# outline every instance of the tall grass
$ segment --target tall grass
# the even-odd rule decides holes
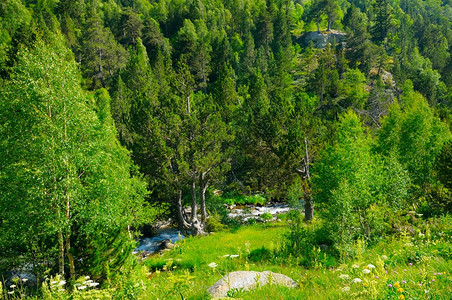
[[[341,263],[337,259],[334,263],[327,259],[327,249],[315,248],[317,262],[308,268],[302,267],[303,253],[296,257],[281,251],[283,241],[288,233],[288,224],[284,222],[246,226],[233,230],[222,231],[206,237],[196,237],[183,240],[175,250],[161,255],[157,255],[144,262],[151,269],[147,295],[142,299],[210,299],[206,290],[214,283],[229,272],[238,270],[271,271],[285,274],[298,282],[300,287],[292,289],[270,285],[250,291],[236,290],[230,292],[228,296],[245,299],[449,299],[452,292],[452,268],[449,227],[438,221],[435,228],[431,227],[417,228],[417,235],[413,236],[404,232],[384,238],[379,243],[369,246],[362,239],[353,245],[353,256]],[[306,230],[315,230],[315,226],[306,228]]]

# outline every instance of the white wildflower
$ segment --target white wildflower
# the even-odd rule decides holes
[[[17,286],[14,284],[9,286],[11,287],[9,288],[15,288]]]
[[[359,265],[357,264],[354,264],[350,267],[357,269],[355,268],[359,268]]]
[[[230,255],[230,258],[234,258],[239,257],[239,255]]]
[[[385,255],[383,255],[380,257],[384,260],[387,260],[389,258]]]
[[[224,255],[221,257],[225,258],[231,256],[228,254]]]
[[[23,282],[27,282],[29,280],[27,278],[23,278],[22,281]]]
[[[359,278],[354,278],[352,281],[352,283],[359,283],[363,281]]]
[[[67,283],[65,282],[67,281],[63,280],[59,282],[58,285],[61,286],[65,285]]]
[[[208,266],[212,268],[216,268],[218,265],[214,262],[213,262],[208,265]]]
[[[78,290],[82,290],[87,288],[87,286],[83,285],[81,286],[80,287],[79,285]]]
[[[85,276],[85,280],[89,280],[90,278],[90,276]]]
[[[369,269],[375,269],[375,266],[372,264],[368,264],[367,267]]]
[[[95,282],[93,282],[89,284],[90,287],[94,287],[99,285],[99,283]]]
[[[362,273],[363,272],[364,274],[368,274],[372,271],[368,269],[363,269]]]
[[[53,285],[57,284],[57,281],[51,281],[50,284]]]
[[[342,274],[338,277],[345,280],[350,279],[350,276],[347,274]]]
[[[342,292],[346,292],[350,291],[350,287],[348,286],[346,286],[341,289]]]
[[[7,293],[9,294],[14,294],[14,291],[10,291],[10,292]]]

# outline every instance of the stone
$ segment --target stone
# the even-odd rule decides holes
[[[236,271],[228,274],[219,280],[207,290],[214,298],[219,298],[227,296],[228,291],[236,289],[239,290],[248,290],[253,289],[257,287],[262,286],[269,284],[274,284],[288,287],[293,288],[299,286],[294,280],[289,277],[285,275],[268,271],[261,272],[251,271]]]
[[[328,248],[328,245],[324,244],[320,244],[319,247],[320,249],[325,251],[328,250],[329,246]]]
[[[326,48],[327,44],[334,44],[339,45],[345,43],[346,37],[346,33],[336,30],[331,30],[329,31],[322,31],[318,32],[318,31],[309,32],[302,36],[296,39],[296,41],[303,46],[308,46],[312,42],[315,48],[322,49]]]
[[[159,247],[160,250],[171,249],[172,249],[176,246],[170,241],[172,240],[166,239],[165,239],[161,241]]]
[[[164,245],[166,249],[172,249],[176,246],[174,244],[170,242],[166,242]]]

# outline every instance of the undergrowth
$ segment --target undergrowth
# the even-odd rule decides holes
[[[452,292],[452,254],[451,241],[452,225],[451,218],[447,216],[424,220],[413,220],[410,216],[410,227],[385,237],[372,244],[360,239],[351,244],[347,257],[341,258],[334,247],[325,243],[325,238],[321,233],[322,222],[308,224],[297,222],[294,216],[288,216],[284,221],[251,225],[222,230],[204,237],[190,237],[178,242],[172,251],[153,255],[137,266],[134,273],[130,273],[111,287],[95,287],[90,290],[73,293],[48,288],[45,295],[46,299],[99,299],[112,297],[116,299],[210,299],[207,289],[229,272],[241,270],[268,271],[285,274],[295,280],[299,286],[295,288],[289,288],[273,285],[261,286],[253,290],[234,289],[228,292],[228,298],[255,299],[443,299],[449,299]],[[3,287],[3,293],[7,299],[19,299],[19,294],[7,294],[11,287]],[[298,233],[302,236],[294,236],[294,229]]]

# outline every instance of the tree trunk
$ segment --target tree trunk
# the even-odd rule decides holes
[[[304,207],[305,211],[305,217],[304,221],[308,223],[309,222],[311,222],[313,218],[314,206],[310,192],[304,192],[304,197],[305,203]]]
[[[59,274],[64,277],[64,240],[62,228],[60,228],[58,234],[59,252]]]
[[[310,160],[308,148],[308,143],[306,135],[305,135],[304,139],[305,147],[305,182],[304,187],[305,209],[305,222],[310,222],[313,218],[313,213],[314,207],[312,199],[312,196],[310,188]]]
[[[75,277],[75,265],[73,256],[71,252],[70,233],[70,225],[67,230],[66,239],[66,257],[67,255],[70,271],[70,278],[72,282],[74,282],[76,278]],[[69,196],[66,190],[66,217],[69,222],[70,216],[70,200]]]
[[[205,233],[203,224],[200,223],[197,217],[197,210],[196,187],[196,183],[193,179],[192,186],[192,204],[191,225],[191,235],[204,235]]]
[[[130,225],[127,225],[127,227],[129,238],[130,240],[134,239],[132,237],[131,229]]]
[[[316,23],[317,27],[317,32],[320,33],[320,20],[321,22],[320,18],[316,20],[318,21]]]
[[[328,27],[327,31],[331,31],[331,22],[329,18],[328,20]]]
[[[183,212],[182,195],[182,190],[179,190],[177,200],[175,201],[176,217],[179,229],[182,233],[182,234],[187,235],[187,230],[190,226],[190,225],[187,221],[186,217],[185,217]]]
[[[75,264],[73,256],[71,252],[70,236],[69,232],[66,236],[66,257],[67,255],[70,271],[70,276],[71,282],[75,282],[76,278],[75,269]]]
[[[302,179],[303,183],[303,196],[305,203],[304,207],[305,213],[305,217],[304,221],[309,222],[313,219],[314,205],[312,198],[312,195],[310,187],[310,160],[308,146],[308,141],[306,136],[304,137],[305,149],[305,155],[303,159],[303,164],[301,169],[296,169],[297,173],[299,174]]]
[[[191,217],[191,222],[192,224],[198,221],[197,216],[197,207],[196,190],[196,184],[194,180],[193,179],[192,186],[192,204],[191,206],[192,210]]]
[[[207,214],[206,211],[206,207],[205,198],[206,191],[209,185],[209,181],[207,181],[206,182],[204,174],[201,177],[200,183],[201,193],[200,199],[201,213],[201,222],[202,226],[205,226]]]
[[[38,268],[39,262],[36,256],[36,252],[32,250],[33,260],[33,270],[35,271],[36,285],[38,287],[40,287],[40,278]],[[30,249],[34,249],[33,248],[30,244]],[[0,296],[2,295],[0,292]],[[4,280],[3,277],[2,279]]]

